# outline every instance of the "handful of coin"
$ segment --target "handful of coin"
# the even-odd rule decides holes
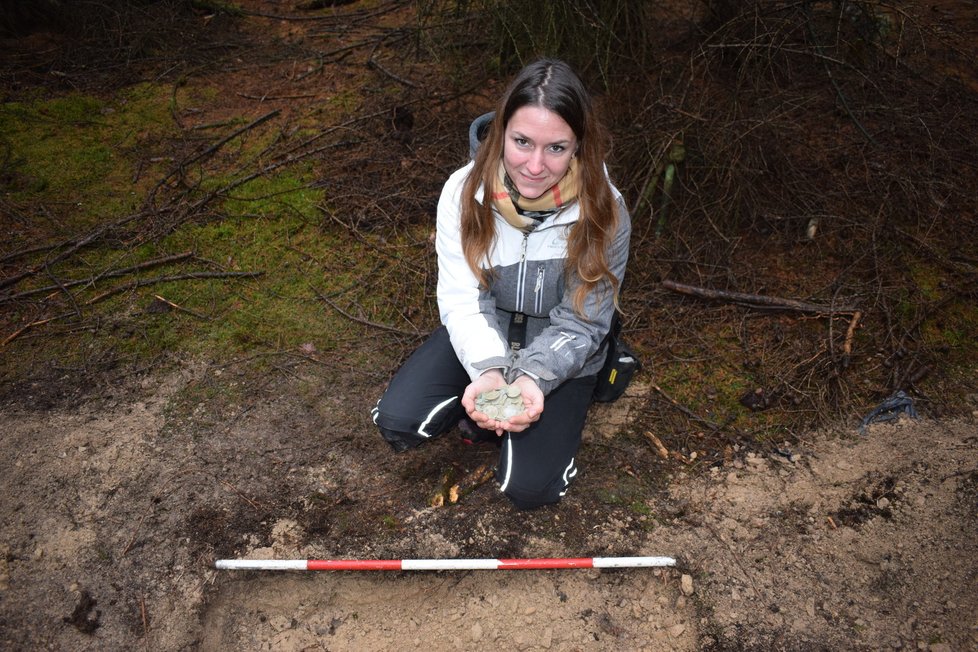
[[[476,397],[475,404],[478,411],[493,419],[504,421],[524,411],[524,406],[520,389],[514,385],[505,385],[501,388],[483,392]]]

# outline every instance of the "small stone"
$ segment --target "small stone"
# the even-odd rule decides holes
[[[680,623],[672,626],[668,629],[668,634],[674,638],[678,638],[684,633],[686,629],[685,625]]]
[[[480,641],[483,636],[483,631],[482,627],[479,623],[475,623],[470,629],[470,636],[472,641],[476,642]]]
[[[541,642],[541,646],[545,649],[550,649],[552,645],[553,641],[553,627],[546,627],[544,630]]]
[[[929,652],[952,652],[952,649],[950,645],[946,643],[934,643],[929,646]]]
[[[682,574],[680,586],[681,590],[684,595],[689,596],[694,593],[693,578],[687,574]]]

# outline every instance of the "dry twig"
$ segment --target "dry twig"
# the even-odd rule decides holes
[[[839,314],[852,315],[859,312],[857,308],[846,306],[835,307],[809,303],[791,299],[753,294],[710,289],[683,284],[672,281],[666,280],[661,283],[667,289],[701,299],[724,301],[748,307],[757,308],[779,309],[819,315],[835,315]]]
[[[135,272],[187,259],[192,256],[194,252],[185,252],[179,254],[153,259],[128,267],[104,272],[87,279],[81,279],[71,280],[54,285],[49,285],[31,289],[12,295],[0,296],[0,304],[60,289],[74,287],[81,285],[93,285],[101,279],[119,277]]]
[[[416,337],[420,337],[422,334],[416,327],[413,332],[407,331],[391,326],[356,317],[343,309],[330,299],[313,287],[312,289],[316,296],[326,303],[343,316],[352,321],[374,328],[394,333]]]

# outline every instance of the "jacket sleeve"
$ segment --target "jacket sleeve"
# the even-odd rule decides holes
[[[460,199],[462,186],[472,167],[471,163],[453,174],[445,184],[437,207],[436,248],[438,265],[437,298],[441,322],[446,326],[454,351],[471,379],[475,379],[486,370],[492,368],[508,369],[510,363],[507,357],[508,347],[496,317],[494,300],[486,290],[480,288],[479,281],[468,266],[462,251],[460,233]]]
[[[513,369],[527,373],[533,377],[546,395],[563,382],[577,375],[600,348],[611,326],[615,310],[615,303],[610,282],[603,284],[587,295],[584,305],[584,318],[573,309],[573,295],[581,281],[574,273],[568,280],[562,301],[550,312],[550,325],[526,347],[516,353]],[[628,258],[631,227],[629,215],[620,196],[616,193],[618,204],[618,223],[615,235],[607,253],[610,270],[618,280],[620,285],[623,281]]]

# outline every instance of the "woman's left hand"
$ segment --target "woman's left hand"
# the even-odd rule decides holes
[[[502,373],[497,369],[489,369],[465,388],[461,402],[469,417],[482,429],[495,431],[500,437],[505,431],[499,426],[499,422],[478,411],[476,407],[476,398],[481,394],[487,391],[498,389],[506,384]]]
[[[522,375],[510,384],[520,388],[525,410],[521,413],[499,423],[499,427],[503,430],[511,432],[522,432],[539,419],[544,407],[544,396],[540,388],[530,376]]]

